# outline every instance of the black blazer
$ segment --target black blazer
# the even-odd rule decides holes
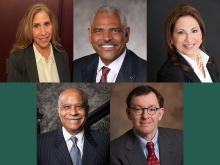
[[[196,76],[195,72],[187,72],[183,70],[180,66],[176,65],[168,59],[167,60],[160,69],[157,76],[157,81],[160,82],[201,82],[197,75]],[[211,78],[213,82],[220,82],[219,75],[216,64],[214,63],[210,63],[210,57],[209,60],[206,66]],[[183,63],[191,68],[191,67],[185,59],[180,55],[179,54],[179,58],[182,62]]]
[[[133,130],[130,130],[120,137],[114,140],[109,144],[111,145],[110,152],[110,164],[113,165],[148,165],[147,160],[143,152],[140,147],[139,141],[135,135]],[[160,164],[163,165],[183,165],[183,136],[182,131],[173,129],[159,127],[158,130],[158,137]]]
[[[124,61],[123,62],[118,75],[116,79],[116,82],[146,82],[147,80],[147,62],[139,57],[134,53],[130,50],[127,49]],[[98,63],[99,56],[95,53],[96,54],[89,55],[73,61],[73,81],[76,82],[96,82],[96,78]]]
[[[57,129],[57,130],[40,135],[38,141],[38,165],[71,165],[73,164],[62,132],[62,128]],[[109,136],[104,134],[102,134],[96,131],[86,129],[84,133],[84,145],[83,150],[82,165],[105,165],[109,164]]]
[[[26,48],[13,53],[9,56],[8,79],[9,82],[39,82],[37,67],[35,56],[33,48],[33,44],[30,45],[30,46]],[[54,48],[53,49],[54,57],[55,59],[59,77],[61,83],[62,82],[70,82],[70,78],[69,65],[67,53],[64,50],[58,51]]]

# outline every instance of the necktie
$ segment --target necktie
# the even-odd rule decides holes
[[[70,138],[73,143],[72,147],[70,151],[70,155],[73,163],[73,165],[81,165],[81,156],[79,148],[77,146],[77,138],[76,137],[72,137]]]
[[[147,159],[148,165],[160,165],[160,162],[156,156],[154,150],[154,143],[152,142],[148,142],[147,144],[148,154]]]
[[[100,81],[100,83],[106,83],[107,81],[107,76],[110,70],[108,67],[103,66],[102,69],[102,75]]]

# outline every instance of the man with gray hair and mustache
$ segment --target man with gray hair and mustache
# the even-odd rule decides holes
[[[92,17],[89,29],[88,30],[89,39],[96,53],[86,56],[82,57],[78,59],[73,61],[73,82],[98,82],[102,83],[109,82],[143,82],[147,81],[147,62],[139,57],[133,52],[126,47],[126,45],[129,41],[130,29],[127,24],[126,17],[122,14],[120,10],[112,6],[104,5],[99,8]]]
[[[40,135],[38,142],[38,165],[100,165],[109,164],[109,136],[90,129],[84,127],[88,114],[89,109],[88,100],[86,94],[81,90],[77,88],[66,88],[60,95],[58,101],[58,110],[59,116],[62,126],[56,130]]]

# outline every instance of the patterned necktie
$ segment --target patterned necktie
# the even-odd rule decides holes
[[[72,147],[70,151],[70,155],[73,163],[73,165],[81,165],[81,156],[80,151],[77,145],[77,140],[79,140],[75,137],[72,137],[70,138],[73,143]]]
[[[147,160],[148,164],[149,165],[160,165],[160,162],[156,156],[154,150],[154,143],[152,142],[148,142],[146,146],[147,146],[148,152]]]
[[[108,67],[103,66],[102,69],[102,75],[100,81],[100,83],[106,83],[107,81],[107,76],[110,70]]]

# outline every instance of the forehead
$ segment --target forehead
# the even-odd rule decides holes
[[[112,14],[105,12],[100,12],[96,14],[93,21],[92,26],[110,25],[116,25],[120,26],[122,25],[121,22],[120,17],[118,13],[114,13]]]
[[[49,20],[50,21],[49,15],[46,13],[47,12],[43,10],[39,12],[34,15],[33,19],[33,23],[38,22],[44,21],[48,21]]]
[[[186,28],[199,27],[199,23],[198,22],[194,17],[190,16],[183,16],[178,19],[177,20],[175,24],[175,28]]]
[[[131,105],[137,105],[145,107],[153,106],[151,105],[159,106],[159,105],[156,95],[152,92],[151,92],[148,94],[138,96],[134,96],[131,101]]]
[[[70,91],[66,91],[62,94],[60,100],[61,98],[61,103],[70,103],[72,104],[77,103],[81,103],[83,101],[83,97],[81,93],[82,92],[80,92],[76,90],[72,90]]]

